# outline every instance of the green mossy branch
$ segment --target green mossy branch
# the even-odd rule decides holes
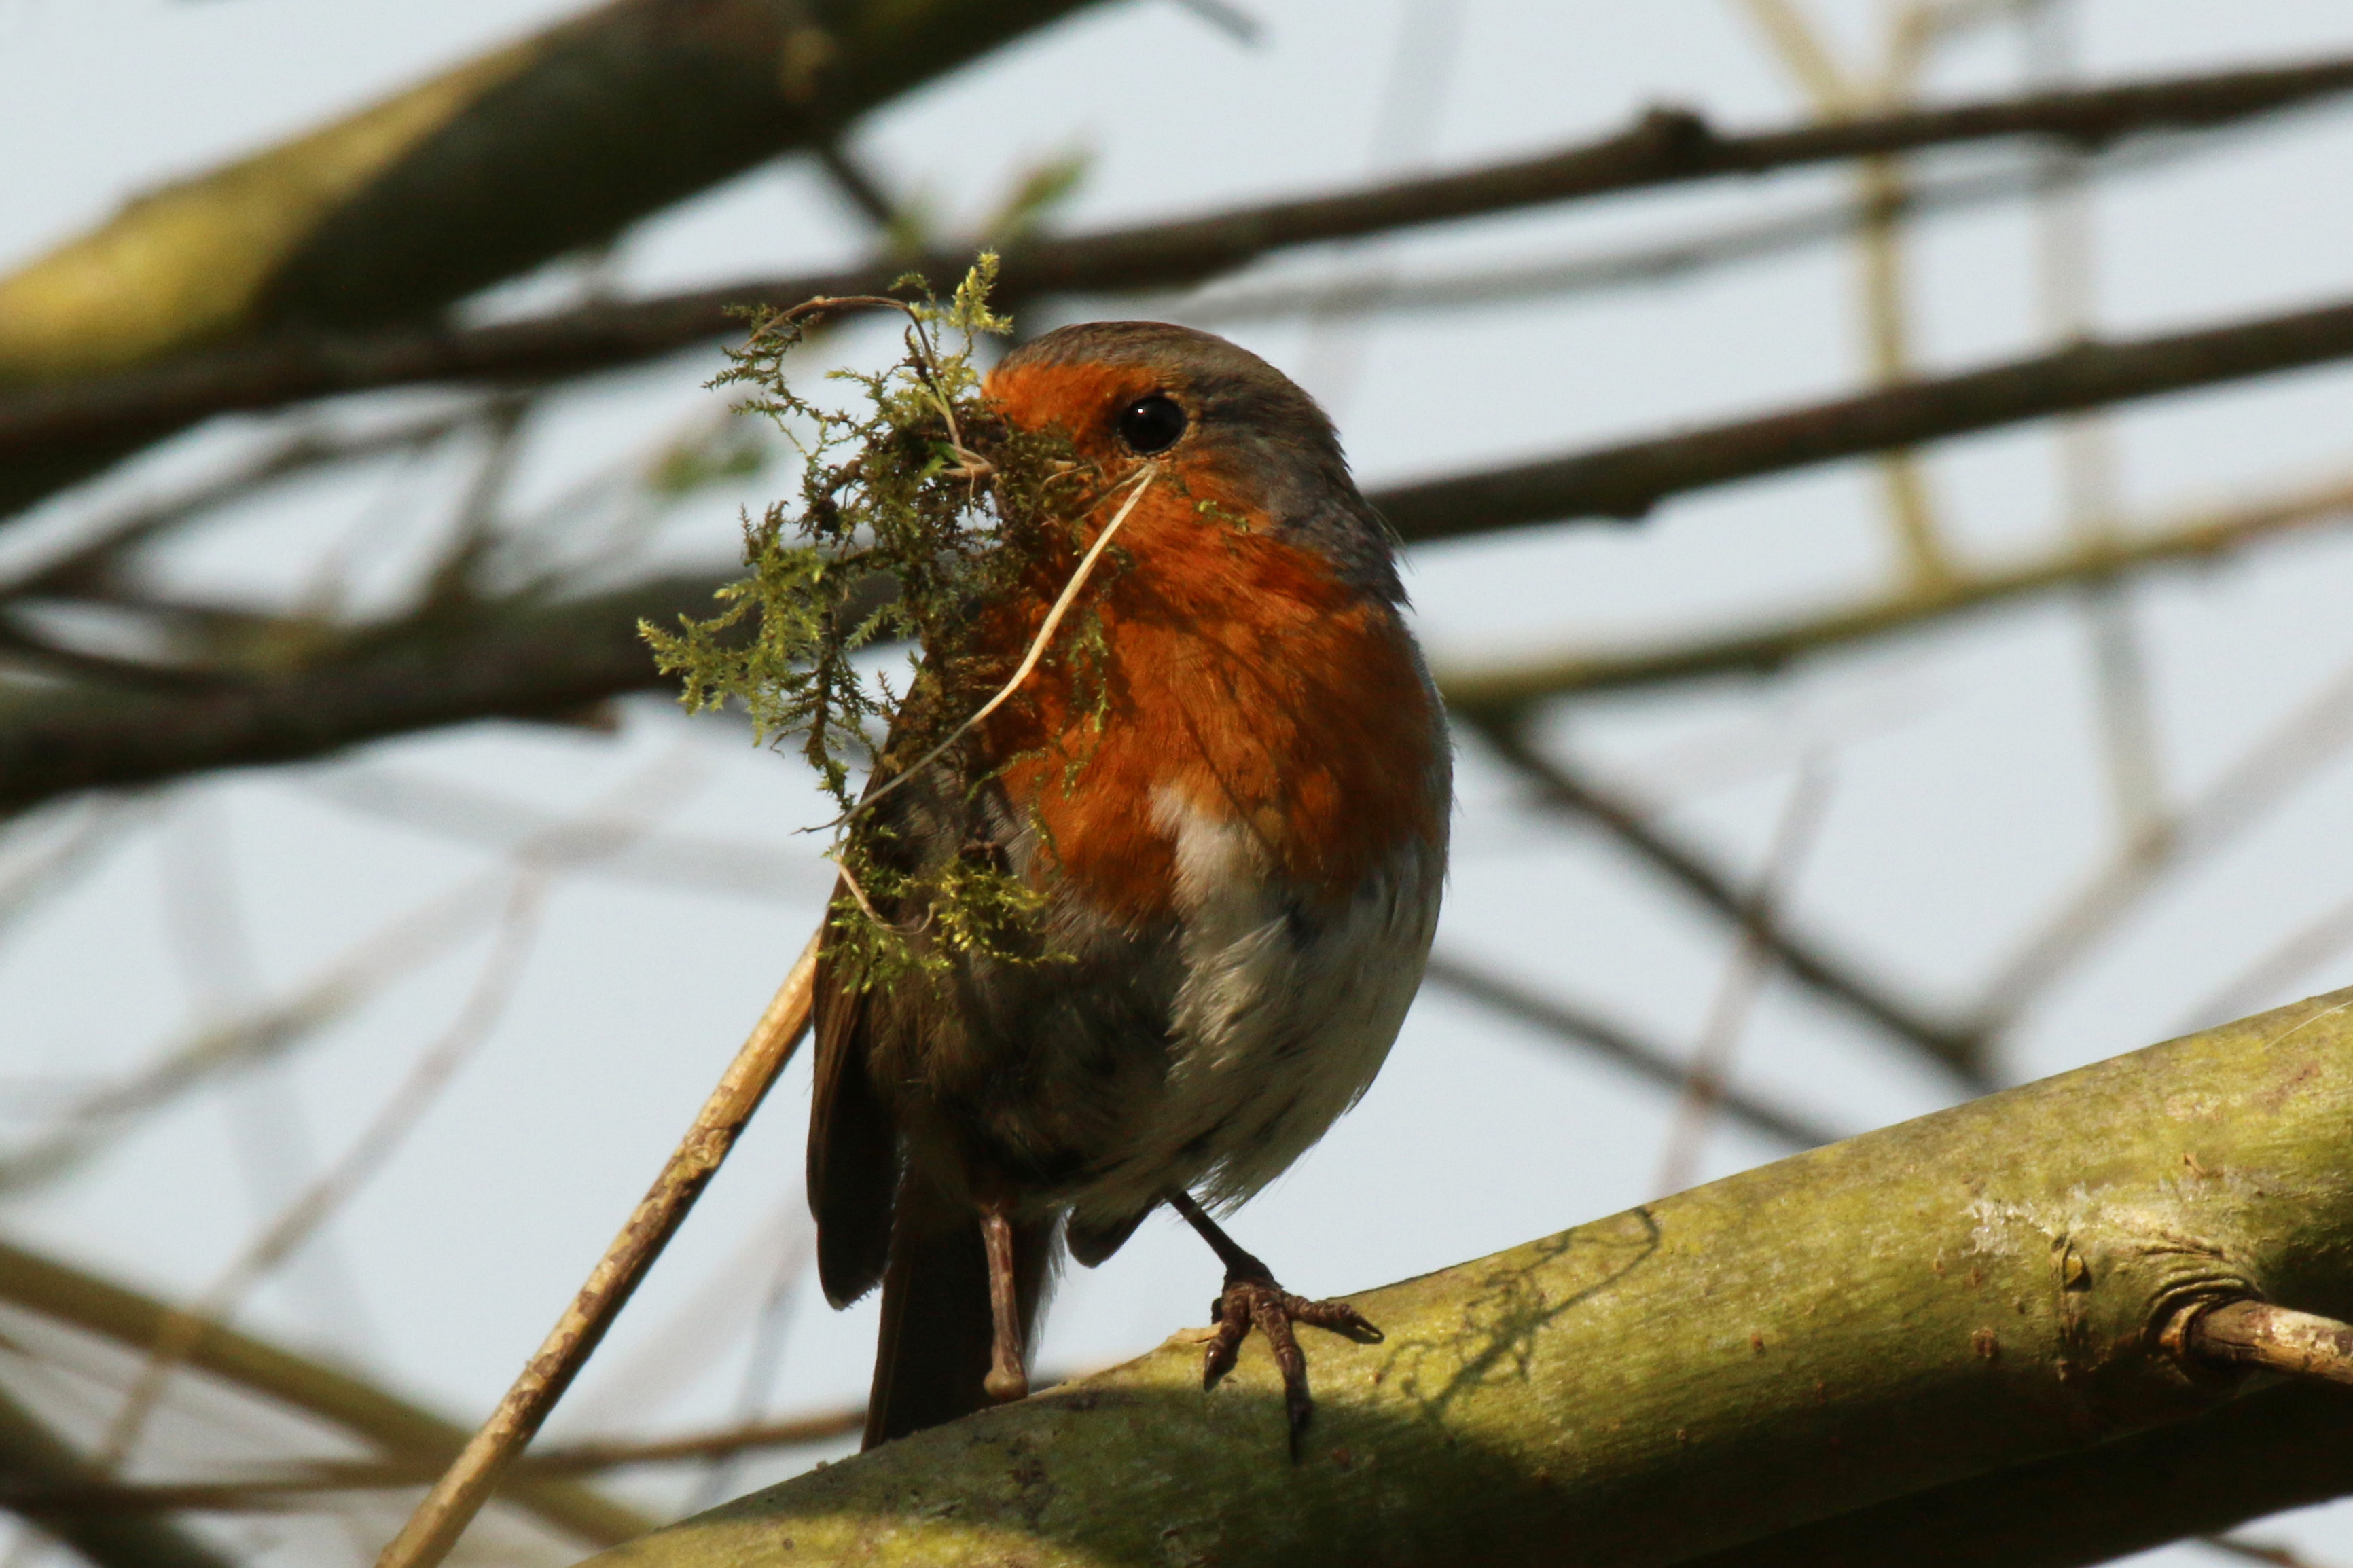
[[[772,418],[803,455],[797,506],[780,500],[745,526],[745,577],[719,589],[720,614],[681,617],[676,631],[641,623],[660,670],[679,676],[690,712],[740,702],[760,745],[795,745],[840,811],[828,857],[842,868],[845,888],[831,911],[836,963],[865,985],[911,971],[944,973],[960,952],[1035,963],[1047,956],[1036,935],[1043,895],[983,853],[910,867],[884,850],[889,831],[860,808],[859,780],[884,779],[947,742],[1010,671],[1000,651],[974,644],[980,610],[1007,601],[1040,565],[1076,547],[1077,523],[1102,486],[1060,434],[1019,431],[1000,419],[985,397],[974,352],[982,337],[1009,333],[1012,323],[987,305],[997,258],[985,253],[945,303],[911,276],[894,287],[911,298],[824,299],[754,315],[751,336],[713,384],[749,387],[742,410]],[[814,321],[854,307],[897,308],[908,318],[901,359],[881,373],[836,369],[827,378],[856,389],[847,409],[825,406],[796,388],[786,367]],[[863,666],[862,651],[902,639],[917,647],[912,677],[902,686]],[[1063,660],[1098,661],[1103,643],[1084,616],[1059,649]]]
[[[1417,1568],[1437,1564],[1870,1568],[2061,1568],[2353,1489],[2353,1390],[2325,1384],[2306,1400],[2276,1377],[2200,1358],[2179,1327],[2214,1303],[2253,1299],[2344,1319],[2353,1300],[2353,993],[2341,991],[1806,1153],[1480,1259],[1349,1298],[1388,1337],[1379,1345],[1307,1336],[1317,1408],[1298,1463],[1285,1458],[1281,1375],[1257,1336],[1216,1391],[1201,1390],[1202,1331],[1190,1329],[1136,1362],[896,1442],[702,1514],[594,1559],[596,1568],[746,1568],[752,1564],[1024,1568]]]

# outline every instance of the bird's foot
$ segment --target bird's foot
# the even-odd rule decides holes
[[[1216,1334],[1208,1344],[1204,1363],[1204,1389],[1213,1388],[1234,1367],[1240,1348],[1254,1324],[1264,1337],[1283,1380],[1289,1446],[1294,1463],[1299,1456],[1301,1437],[1314,1410],[1307,1384],[1305,1357],[1296,1340],[1293,1325],[1303,1323],[1328,1330],[1361,1343],[1379,1342],[1382,1332],[1345,1302],[1305,1299],[1284,1290],[1261,1264],[1252,1268],[1229,1270],[1222,1291],[1210,1304]]]

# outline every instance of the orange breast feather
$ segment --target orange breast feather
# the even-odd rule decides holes
[[[1336,578],[1318,555],[1244,526],[1252,510],[1243,498],[1199,477],[1156,481],[1140,501],[1057,636],[1057,649],[989,722],[985,742],[1017,806],[1035,813],[1051,865],[1105,914],[1140,921],[1171,912],[1175,843],[1154,821],[1155,804],[1174,795],[1195,813],[1250,827],[1271,868],[1311,900],[1343,900],[1409,836],[1440,833],[1432,750],[1442,742],[1404,629],[1390,607]],[[1008,608],[1000,625],[1007,641],[1025,644],[1069,571],[1060,563],[1034,602]]]

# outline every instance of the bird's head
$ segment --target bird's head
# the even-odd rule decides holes
[[[1147,321],[1104,321],[1062,327],[1013,351],[989,375],[986,391],[1011,424],[1029,430],[1060,429],[1082,457],[1115,482],[1150,462],[1200,526],[1237,524],[1316,555],[1344,579],[1394,604],[1403,599],[1394,563],[1395,535],[1358,492],[1330,420],[1309,395],[1267,362],[1222,338],[1180,326]]]

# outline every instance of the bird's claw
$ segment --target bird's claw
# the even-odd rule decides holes
[[[1222,1291],[1211,1303],[1214,1334],[1205,1349],[1203,1387],[1211,1390],[1235,1366],[1240,1346],[1254,1324],[1265,1339],[1283,1380],[1289,1446],[1294,1463],[1299,1456],[1301,1438],[1314,1409],[1307,1384],[1305,1357],[1297,1342],[1293,1325],[1303,1323],[1335,1332],[1361,1343],[1378,1342],[1382,1332],[1346,1302],[1308,1300],[1286,1291],[1269,1275],[1229,1273]]]

